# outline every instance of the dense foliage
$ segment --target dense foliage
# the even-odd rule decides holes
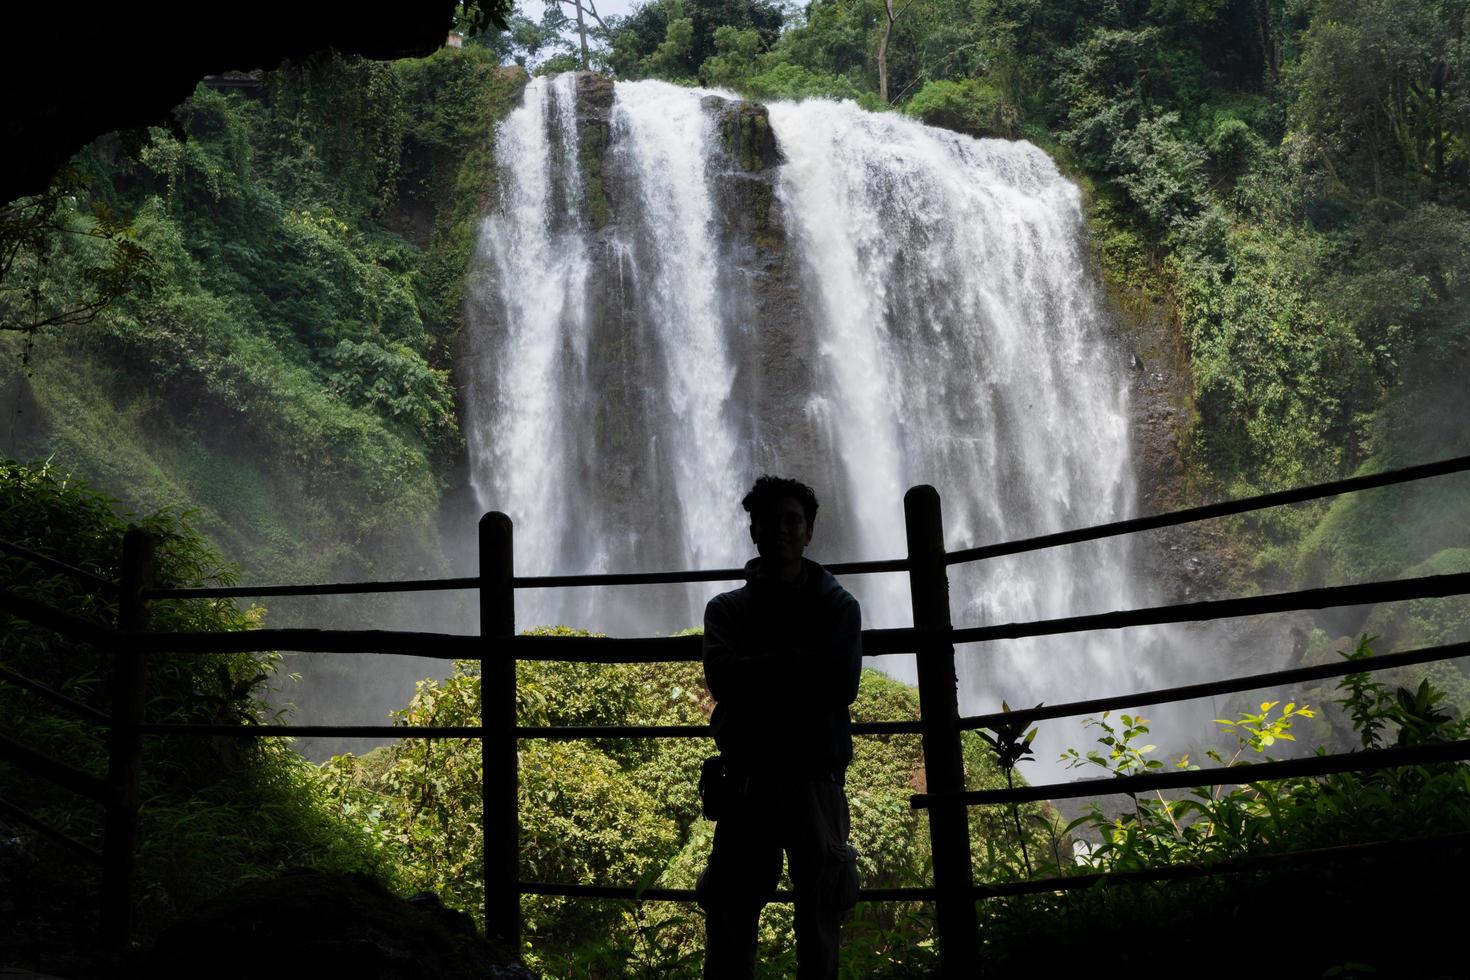
[[[297,580],[366,572],[386,553],[389,569],[437,564],[436,518],[441,494],[462,445],[449,375],[474,220],[491,185],[489,134],[518,91],[520,73],[505,71],[481,48],[398,64],[327,57],[264,77],[256,91],[222,93],[202,86],[172,114],[177,133],[159,127],[104,138],[80,156],[49,195],[8,205],[1,213],[0,325],[16,334],[0,367],[0,380],[22,407],[11,420],[11,451],[46,457],[127,492],[131,505],[196,507],[203,532],[254,571]]]
[[[1129,794],[1119,810],[1093,804],[1064,830],[1092,844],[1078,849],[1076,862],[1044,869],[1047,874],[1088,874],[1225,863],[1225,875],[989,900],[980,904],[989,976],[1034,976],[1036,943],[1045,943],[1049,969],[1138,968],[1177,958],[1187,959],[1238,930],[1250,931],[1249,954],[1283,971],[1315,976],[1452,976],[1460,967],[1457,945],[1446,940],[1458,918],[1450,904],[1415,900],[1428,877],[1461,873],[1470,866],[1463,836],[1470,814],[1470,766],[1454,763],[1197,789],[1175,796]],[[1470,724],[1429,680],[1395,689],[1383,673],[1348,674],[1330,693],[1326,712],[1293,702],[1268,701],[1219,724],[1237,745],[1227,754],[1212,748],[1205,753],[1210,765],[1242,767],[1241,780],[1249,780],[1249,768],[1297,739],[1293,729],[1326,715],[1352,737],[1351,749],[1424,745],[1467,738]],[[1165,768],[1144,742],[1150,725],[1140,716],[1104,716],[1085,722],[1098,732],[1096,748],[1063,756],[1079,766],[1120,777]],[[1342,934],[1343,919],[1371,905],[1371,928]],[[1371,639],[1365,635],[1345,656],[1355,660],[1372,656]],[[1140,947],[1119,939],[1137,934],[1151,937]],[[1197,764],[1185,756],[1173,764],[1194,771]],[[1200,967],[1205,975],[1224,975],[1225,970]],[[1392,847],[1402,841],[1421,842],[1417,847]],[[1297,860],[1272,861],[1291,852]]]
[[[1467,855],[1452,840],[1470,819],[1470,788],[1464,764],[1196,789],[1185,794],[1118,797],[1123,804],[1090,804],[1069,825],[1041,806],[973,808],[970,818],[977,880],[998,881],[1245,861],[1239,872],[1224,877],[982,900],[987,963],[996,976],[1034,975],[1036,943],[1044,943],[1050,963],[1080,967],[1094,957],[1120,965],[1179,955],[1241,914],[1241,901],[1294,904],[1325,924],[1378,889],[1408,889],[1427,866],[1465,867]],[[694,784],[700,760],[711,748],[700,739],[523,742],[521,757],[522,874],[535,880],[692,887],[708,852],[713,827],[699,817]],[[479,910],[480,751],[474,742],[410,740],[362,757],[340,756],[323,768],[340,812],[370,829],[384,858],[396,864],[414,886],[439,890],[454,904]],[[1395,690],[1389,675],[1352,673],[1336,689],[1318,689],[1327,711],[1298,702],[1266,701],[1220,724],[1230,747],[1172,763],[1187,770],[1268,761],[1302,731],[1349,738],[1353,749],[1465,739],[1470,730],[1433,682]],[[698,977],[703,923],[694,909],[657,902],[595,902],[526,897],[527,960],[551,977]],[[526,663],[518,671],[520,724],[690,724],[705,721],[710,703],[696,664],[598,666]],[[860,738],[849,780],[854,832],[865,886],[916,885],[928,878],[927,821],[906,805],[922,769],[914,738]],[[881,902],[862,906],[845,931],[844,977],[927,976],[936,968],[930,909]],[[1391,973],[1395,963],[1411,973],[1445,967],[1450,948],[1429,942],[1399,951],[1368,935],[1351,945],[1304,943],[1287,933],[1267,942],[1273,961],[1315,974],[1353,962]],[[1074,765],[1117,777],[1162,769],[1142,716],[1105,714],[1086,723],[1096,734],[1095,745],[1063,756]],[[475,724],[480,714],[475,664],[462,662],[444,683],[426,682],[398,719],[405,724]],[[1014,768],[1029,756],[1030,733],[1003,727],[966,738],[965,761],[972,789],[1021,784]],[[860,719],[889,720],[917,717],[915,692],[869,670],[853,713]],[[762,976],[786,976],[793,967],[789,906],[771,906],[762,924]],[[1436,847],[1355,858],[1354,845],[1404,838],[1430,840],[1450,836]],[[1347,846],[1335,862],[1270,866],[1271,854]],[[1160,908],[1169,908],[1170,930],[1136,953],[1106,937],[1155,930]],[[1345,654],[1359,660],[1373,653],[1367,637]],[[562,627],[536,633],[585,636]]]
[[[355,824],[336,817],[319,789],[315,769],[279,739],[146,738],[139,831],[139,923],[146,935],[180,912],[242,880],[268,876],[290,865],[393,874],[375,855],[370,837]],[[0,538],[116,582],[127,518],[116,513],[114,502],[49,466],[27,467],[0,461]],[[270,715],[262,700],[264,682],[278,661],[271,656],[221,655],[150,657],[145,722],[259,725]],[[46,863],[47,875],[32,889],[9,891],[0,942],[11,956],[87,955],[70,931],[88,932],[96,909],[96,869],[58,875],[56,863]],[[102,711],[111,712],[112,653],[60,637],[11,615],[0,616],[0,666]],[[107,775],[106,731],[9,682],[0,682],[0,711],[8,738],[99,777]],[[231,584],[236,573],[177,513],[162,512],[135,519],[156,541],[155,582],[165,588]],[[0,559],[0,585],[5,591],[108,627],[116,624],[117,597],[8,553]],[[102,808],[0,761],[0,797],[95,848],[100,845]],[[149,625],[160,630],[234,631],[256,627],[260,609],[241,610],[228,600],[154,602]],[[41,851],[48,862],[74,860],[65,854]],[[13,852],[4,872],[17,874]],[[238,832],[248,820],[252,833]],[[59,920],[52,909],[68,909]]]
[[[706,739],[612,739],[595,741],[524,741],[520,752],[522,875],[530,880],[692,888],[706,860],[714,826],[700,817],[696,785],[701,760],[714,749]],[[481,818],[480,749],[475,741],[409,739],[361,758],[340,755],[324,767],[344,813],[372,827],[382,848],[416,886],[440,891],[451,904],[480,912]],[[697,909],[654,903],[577,902],[529,896],[523,900],[528,960],[550,976],[697,975],[704,926]],[[523,662],[517,667],[519,725],[704,724],[712,705],[698,664],[592,665]],[[926,880],[929,857],[927,821],[907,803],[923,772],[917,736],[859,737],[849,780],[853,833],[863,882],[872,888],[919,884]],[[882,904],[863,907],[847,935],[850,976],[871,977],[890,960],[913,966],[929,947],[929,924],[922,908]],[[462,661],[444,682],[426,681],[398,719],[403,724],[467,725],[479,723],[478,665]],[[976,812],[972,822],[983,876],[1023,874],[1012,814]],[[866,670],[853,715],[866,720],[913,720],[919,715],[915,690]],[[792,968],[790,907],[772,906],[763,921],[762,943],[772,976]],[[995,788],[1006,781],[977,737],[967,739],[966,761],[972,788]],[[1023,807],[1024,830],[1033,852],[1042,847],[1054,819],[1041,806]],[[587,635],[558,626],[534,630],[539,635]]]

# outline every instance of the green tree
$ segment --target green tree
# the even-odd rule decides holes
[[[86,179],[69,167],[58,174],[44,194],[23,198],[0,207],[0,331],[14,331],[30,336],[50,328],[75,327],[89,324],[120,298],[134,292],[144,292],[152,285],[153,258],[136,239],[134,229],[101,200],[91,200]]]
[[[1401,193],[1398,184],[1452,186],[1462,195],[1470,172],[1466,156],[1470,130],[1470,91],[1466,84],[1465,28],[1470,6],[1465,0],[1326,0],[1314,9],[1311,23],[1304,36],[1302,56],[1289,75],[1297,94],[1291,109],[1293,148],[1304,165],[1320,168],[1332,189],[1365,188],[1375,197]]]
[[[727,25],[717,29],[714,35],[715,53],[700,66],[699,73],[701,83],[707,86],[739,89],[756,71],[763,41],[755,29],[738,29]]]
[[[708,59],[721,53],[716,42],[716,32],[723,27],[756,32],[762,50],[772,45],[780,33],[783,21],[781,7],[766,0],[649,0],[626,16],[610,20],[607,35],[610,47],[609,65],[619,78],[655,77],[683,81],[699,78],[701,67]]]

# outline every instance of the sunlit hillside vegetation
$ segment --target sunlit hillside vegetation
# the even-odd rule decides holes
[[[295,581],[440,565],[436,518],[461,448],[451,371],[472,223],[487,193],[490,128],[517,96],[519,72],[501,73],[487,52],[473,51],[399,64],[323,59],[269,76],[249,98],[201,88],[173,113],[177,134],[160,128],[106,136],[74,160],[51,195],[7,210],[7,231],[20,237],[0,293],[6,336],[3,375],[10,412],[7,440],[11,455],[45,459],[88,476],[138,507],[193,509],[202,531],[254,574]]]

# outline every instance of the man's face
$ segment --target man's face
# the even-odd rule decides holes
[[[761,558],[782,565],[788,565],[800,559],[812,539],[812,531],[807,523],[801,502],[792,497],[782,497],[751,515],[751,536]]]

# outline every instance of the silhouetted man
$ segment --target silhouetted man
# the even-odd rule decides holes
[[[759,915],[779,881],[784,850],[795,897],[798,980],[836,980],[840,924],[857,902],[855,855],[848,845],[849,816],[843,781],[853,753],[849,707],[857,695],[861,665],[860,610],[857,602],[824,568],[802,556],[811,539],[818,504],[811,488],[793,480],[762,476],[742,501],[759,556],[746,565],[747,585],[711,599],[706,608],[703,656],[707,684],[716,704],[710,724],[723,761],[723,779],[705,778],[706,804],[716,822],[713,851],[697,890],[707,923],[706,979],[751,978],[754,968]]]

